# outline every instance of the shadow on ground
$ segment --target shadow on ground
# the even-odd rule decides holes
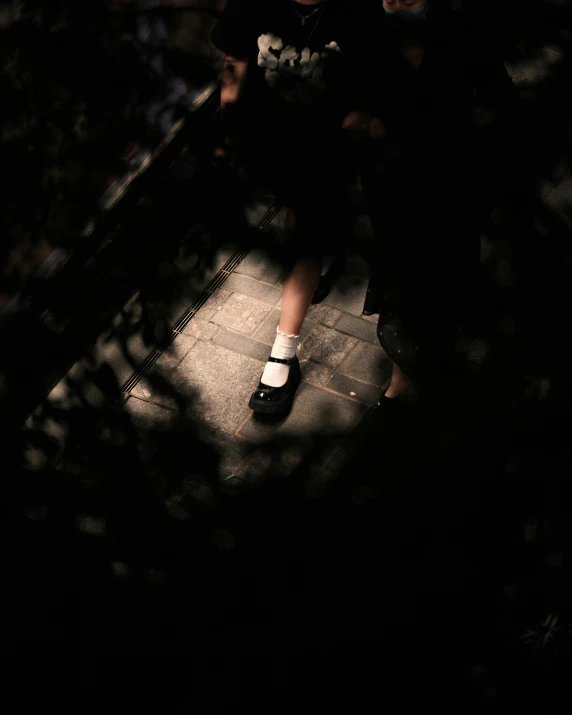
[[[268,468],[252,488],[235,493],[225,482],[224,451],[215,435],[194,419],[195,394],[182,394],[161,369],[148,373],[149,386],[171,404],[170,420],[155,419],[152,411],[139,420],[121,406],[123,384],[152,348],[166,338],[172,304],[193,301],[193,271],[214,269],[214,256],[230,224],[219,224],[199,251],[195,241],[185,253],[185,212],[176,208],[185,192],[152,195],[124,228],[151,250],[129,255],[132,286],[139,290],[138,307],[116,321],[87,356],[82,352],[59,395],[32,421],[7,433],[6,507],[13,560],[5,575],[14,599],[13,636],[22,643],[45,638],[63,645],[82,639],[86,684],[109,680],[131,684],[157,672],[161,656],[169,656],[170,677],[181,685],[175,699],[182,705],[205,703],[224,706],[271,697],[294,701],[304,693],[319,694],[322,703],[399,693],[402,702],[430,702],[480,709],[503,701],[544,705],[544,712],[557,712],[570,648],[569,521],[569,354],[564,337],[569,299],[569,192],[570,120],[565,102],[570,56],[565,51],[546,77],[522,80],[516,132],[519,164],[483,239],[481,320],[468,327],[458,373],[434,381],[423,409],[389,418],[371,412],[332,462],[328,482],[311,481],[330,441],[317,436],[306,444],[286,437],[258,447],[257,460]],[[516,64],[553,40],[552,25],[523,21],[506,47]],[[217,209],[203,183],[204,223],[212,226]],[[98,275],[111,277],[122,268],[119,253],[112,253]],[[146,655],[132,680],[125,658]],[[115,370],[105,356],[106,336],[113,349]],[[298,457],[298,464],[280,462],[288,451]],[[144,345],[134,341],[143,323]],[[555,23],[564,27],[566,5]]]

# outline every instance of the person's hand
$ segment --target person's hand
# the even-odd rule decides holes
[[[342,124],[342,129],[347,132],[349,137],[356,140],[371,139],[381,139],[387,137],[385,129],[379,119],[364,111],[359,111],[355,112],[351,112],[347,115]]]

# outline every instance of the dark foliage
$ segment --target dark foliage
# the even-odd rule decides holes
[[[50,333],[50,350],[30,360],[29,380],[60,358],[53,382],[75,361],[74,369],[27,423],[6,434],[5,500],[12,557],[5,572],[13,602],[11,627],[21,643],[47,638],[55,651],[82,639],[86,684],[114,683],[148,696],[154,690],[177,712],[194,705],[222,708],[262,700],[266,707],[340,704],[344,698],[357,709],[395,702],[475,712],[507,708],[550,713],[565,712],[570,651],[570,373],[571,355],[566,338],[570,300],[569,208],[542,200],[545,181],[553,187],[570,172],[570,6],[542,1],[532,15],[518,2],[470,2],[485,37],[497,28],[495,40],[509,63],[531,62],[551,43],[559,41],[559,58],[547,75],[530,73],[519,84],[518,109],[510,132],[517,150],[512,152],[483,124],[496,205],[484,228],[479,310],[467,326],[457,372],[429,387],[424,409],[389,420],[372,414],[346,444],[335,434],[342,453],[330,485],[308,488],[316,468],[332,445],[321,435],[276,439],[252,449],[258,472],[250,489],[233,490],[233,480],[221,480],[225,441],[195,421],[200,394],[185,392],[166,369],[146,373],[148,388],[170,407],[169,418],[135,419],[123,405],[125,381],[168,335],[171,303],[192,304],[221,242],[213,227],[215,217],[225,237],[234,217],[222,211],[213,187],[222,185],[205,166],[208,149],[200,123],[176,162],[160,169],[111,234],[115,240],[57,306],[69,319],[68,295],[76,297],[79,318],[68,333]],[[77,9],[81,42],[118,73],[120,89],[111,90],[94,70],[64,61],[78,47],[65,30],[38,33],[46,11],[29,16],[7,41],[1,50],[21,64],[1,80],[16,85],[5,111],[3,151],[20,173],[14,175],[8,227],[37,237],[54,210],[81,185],[86,214],[96,192],[94,175],[105,177],[140,119],[131,109],[144,91],[144,76],[132,56],[123,54],[115,27],[95,7],[90,18]],[[70,8],[63,3],[51,5],[49,25],[55,27]],[[39,62],[18,47],[57,47]],[[103,134],[114,149],[104,159],[96,147]],[[166,693],[161,676],[165,662],[174,693]],[[81,181],[72,180],[70,156],[78,162]],[[63,223],[71,236],[85,216]],[[294,453],[300,461],[294,470],[284,456]],[[315,414],[316,425],[327,424],[328,414]],[[49,84],[58,64],[62,82]],[[113,319],[130,295],[135,299]]]

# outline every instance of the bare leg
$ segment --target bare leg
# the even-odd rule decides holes
[[[401,397],[409,397],[417,392],[417,388],[415,384],[395,362],[393,366],[391,383],[385,393],[385,397],[394,399]]]
[[[317,259],[307,259],[297,261],[285,281],[283,287],[281,315],[278,328],[280,332],[289,335],[299,335],[305,318],[309,309],[321,272],[321,261]],[[293,212],[288,209],[285,227],[289,233],[295,231],[295,217]]]
[[[299,336],[321,274],[321,259],[313,257],[300,259],[296,262],[284,283],[282,295],[282,305],[276,340],[271,350],[271,357],[281,360],[289,360],[295,357],[297,350]],[[288,381],[290,366],[283,363],[268,361],[265,367],[261,379],[262,384],[272,387],[281,387]],[[294,215],[289,211],[286,226],[287,230],[294,230]]]
[[[321,272],[321,260],[314,258],[297,260],[283,287],[282,304],[279,326],[280,332],[290,335],[299,335],[305,318],[309,309]]]

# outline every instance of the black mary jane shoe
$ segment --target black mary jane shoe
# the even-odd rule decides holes
[[[286,383],[280,387],[272,387],[259,382],[258,386],[250,398],[249,403],[249,407],[254,411],[258,413],[271,414],[282,412],[288,407],[301,380],[301,372],[298,357],[296,356],[290,359],[282,359],[269,357],[268,361],[283,364],[290,367],[288,378]]]

